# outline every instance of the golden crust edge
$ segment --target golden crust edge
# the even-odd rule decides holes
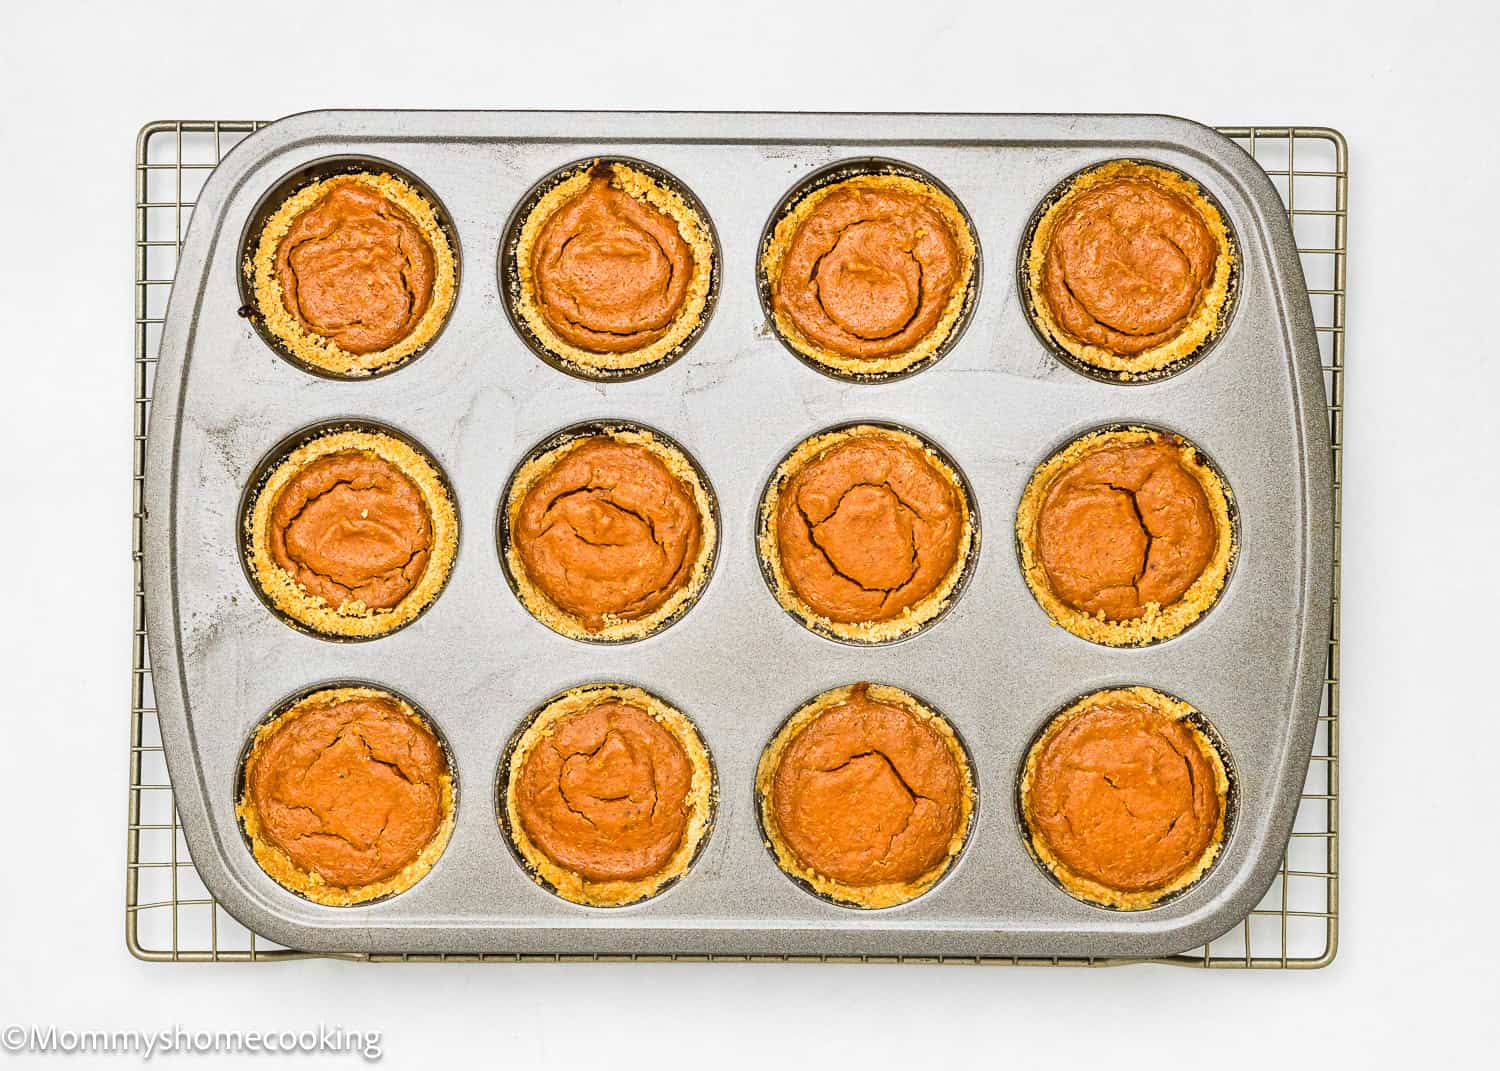
[[[1016,531],[1023,576],[1035,599],[1053,622],[1083,639],[1113,647],[1141,646],[1177,636],[1211,609],[1222,591],[1239,548],[1229,510],[1232,495],[1224,481],[1200,456],[1196,446],[1181,436],[1139,426],[1101,429],[1079,437],[1041,463],[1027,483],[1017,510]],[[1067,468],[1104,448],[1158,442],[1165,438],[1177,440],[1180,461],[1202,486],[1215,522],[1217,538],[1214,556],[1183,596],[1164,609],[1152,603],[1142,617],[1119,623],[1084,613],[1062,602],[1053,592],[1035,547],[1035,531],[1043,498],[1054,480]]]
[[[651,898],[689,870],[710,830],[717,789],[710,754],[696,726],[685,714],[641,687],[619,684],[597,683],[575,687],[557,695],[536,712],[508,754],[504,766],[504,802],[507,833],[530,876],[562,898],[584,906],[607,907],[622,906]],[[516,798],[516,777],[533,748],[560,719],[610,700],[625,703],[642,709],[671,732],[684,749],[693,772],[685,803],[693,812],[677,850],[659,872],[642,879],[603,881],[588,880],[553,861],[532,841],[519,820]]]
[[[947,610],[959,585],[979,549],[980,533],[965,485],[955,470],[924,439],[912,433],[875,424],[862,424],[813,435],[798,445],[778,466],[768,484],[759,512],[757,546],[763,564],[771,570],[776,601],[813,631],[829,633],[841,639],[871,644],[888,642],[917,632]],[[797,595],[780,561],[779,540],[774,519],[783,485],[814,458],[844,440],[873,433],[890,438],[921,451],[925,459],[955,488],[964,511],[964,524],[954,564],[937,588],[894,618],[868,622],[838,622],[816,612]]]
[[[1030,849],[1070,895],[1095,904],[1130,911],[1149,909],[1164,899],[1194,884],[1212,867],[1222,850],[1228,811],[1228,774],[1221,754],[1210,738],[1188,719],[1200,713],[1192,705],[1145,686],[1137,685],[1097,691],[1081,698],[1053,718],[1027,752],[1019,789],[1022,820]],[[1138,700],[1174,720],[1185,720],[1197,745],[1214,770],[1219,817],[1211,844],[1194,864],[1166,885],[1156,889],[1133,892],[1123,892],[1073,872],[1055,856],[1040,835],[1032,831],[1029,819],[1030,791],[1037,761],[1045,744],[1070,721],[1098,705],[1122,698]]]
[[[784,723],[760,755],[755,780],[757,801],[766,843],[781,870],[811,886],[816,892],[845,906],[874,909],[896,906],[923,896],[948,872],[966,844],[972,828],[976,793],[974,775],[969,758],[948,719],[904,690],[887,684],[865,683],[868,696],[877,702],[900,706],[932,725],[943,738],[959,767],[963,781],[962,814],[943,861],[911,881],[881,883],[870,886],[854,886],[829,878],[803,863],[783,840],[770,805],[772,783],[785,749],[808,726],[830,708],[844,703],[861,684],[856,683],[824,691],[803,705]]]
[[[1238,254],[1234,239],[1218,208],[1205,196],[1197,183],[1170,169],[1126,159],[1112,161],[1078,174],[1065,192],[1045,211],[1034,230],[1026,255],[1028,313],[1045,336],[1088,366],[1116,373],[1126,381],[1167,367],[1190,355],[1222,331],[1228,310],[1230,282]],[[1177,337],[1130,357],[1075,339],[1057,323],[1041,289],[1042,271],[1052,232],[1062,212],[1074,197],[1100,184],[1119,177],[1147,179],[1186,199],[1197,211],[1215,239],[1219,251],[1214,274],[1200,307]]]
[[[348,377],[362,377],[407,360],[431,341],[444,324],[457,296],[457,257],[445,230],[439,224],[434,206],[410,184],[390,173],[361,172],[334,176],[311,183],[285,200],[263,226],[254,251],[242,267],[251,282],[255,304],[267,329],[300,360],[321,370]],[[435,266],[432,296],[428,308],[411,333],[390,347],[366,354],[349,353],[332,340],[308,331],[285,307],[283,290],[273,268],[276,248],[298,216],[312,206],[334,181],[353,180],[376,190],[410,216],[433,251]]]
[[[670,217],[677,225],[678,233],[690,247],[694,261],[693,273],[683,304],[664,337],[642,348],[621,353],[596,353],[571,344],[555,333],[537,308],[530,256],[540,229],[563,204],[579,193],[589,180],[591,169],[601,161],[597,159],[581,164],[547,192],[528,213],[520,227],[515,256],[519,292],[512,303],[513,311],[551,355],[586,373],[631,371],[659,362],[678,350],[698,327],[704,316],[713,280],[714,242],[705,220],[682,196],[637,169],[618,161],[609,162],[618,188]]]
[[[504,549],[505,562],[522,605],[535,619],[556,633],[572,639],[595,642],[620,642],[644,638],[687,611],[702,593],[717,554],[719,534],[709,493],[698,471],[686,454],[648,431],[603,423],[596,430],[586,430],[523,464],[512,477],[505,504],[507,539]],[[514,542],[515,518],[530,488],[560,461],[594,435],[604,435],[614,440],[644,447],[665,464],[669,471],[691,491],[700,515],[700,549],[688,578],[659,608],[642,617],[625,619],[606,614],[604,629],[588,631],[575,616],[558,606],[531,580]]]
[[[293,450],[278,462],[257,491],[244,525],[249,543],[251,572],[259,587],[275,607],[303,625],[323,634],[349,638],[370,638],[385,635],[418,616],[440,593],[452,568],[457,546],[458,528],[456,509],[436,467],[426,456],[400,439],[378,432],[344,430],[321,435]],[[266,532],[269,513],[285,487],[304,466],[321,457],[348,451],[368,451],[393,465],[416,484],[427,507],[432,528],[432,555],[419,582],[390,610],[372,610],[357,600],[332,608],[322,597],[312,595],[271,557]]]
[[[774,296],[786,250],[803,220],[829,195],[854,183],[920,194],[930,199],[947,222],[960,247],[964,269],[944,308],[943,314],[930,332],[912,348],[899,354],[878,358],[846,357],[810,341],[772,302],[775,325],[792,347],[805,357],[826,368],[845,373],[890,375],[902,372],[929,358],[950,339],[963,313],[974,278],[978,246],[971,226],[953,198],[932,184],[901,175],[877,174],[853,177],[817,189],[798,201],[777,223],[758,263]]]
[[[242,766],[243,790],[234,810],[258,864],[279,885],[324,906],[352,906],[404,892],[423,879],[443,853],[453,832],[456,809],[456,793],[448,756],[432,725],[399,696],[383,689],[367,687],[337,687],[313,692],[279,715],[257,728],[248,754]],[[298,867],[284,851],[262,838],[259,815],[250,797],[249,782],[255,764],[269,740],[289,721],[305,712],[314,703],[320,705],[365,697],[394,701],[408,718],[439,740],[446,770],[440,777],[440,806],[443,816],[437,831],[414,860],[392,877],[360,886],[338,886],[327,883],[318,873]]]

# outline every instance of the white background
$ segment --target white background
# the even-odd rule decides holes
[[[464,1051],[480,1050],[486,1065],[630,1066],[649,1058],[731,1065],[821,1063],[1148,1066],[1210,1060],[1232,1068],[1332,1056],[1495,1059],[1498,719],[1494,693],[1497,580],[1497,248],[1494,54],[1500,23],[1493,3],[1282,3],[981,3],[695,4],[475,3],[173,3],[142,0],[77,8],[33,0],[0,11],[0,363],[0,656],[7,685],[0,706],[0,1021],[89,1027],[298,1028],[325,1022],[383,1031],[389,1065],[467,1066]],[[266,117],[336,106],[1175,112],[1210,123],[1317,123],[1341,127],[1352,144],[1344,571],[1342,951],[1332,968],[1315,973],[778,966],[590,966],[148,965],[130,959],[121,940],[126,787],[132,154],[137,127],[156,118]]]

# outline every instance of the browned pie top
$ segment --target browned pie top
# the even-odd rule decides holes
[[[927,194],[850,180],[819,201],[798,226],[783,257],[772,303],[811,342],[844,357],[875,359],[901,354],[913,348],[939,325],[954,289],[965,273],[964,255],[947,219]]]
[[[531,265],[536,287],[536,304],[547,324],[566,342],[592,353],[620,353],[639,349],[663,337],[681,310],[694,272],[694,255],[671,216],[611,184],[608,166],[592,177],[582,192],[559,207],[545,222],[532,249]]]
[[[611,699],[562,718],[528,752],[514,784],[515,811],[526,834],[550,860],[589,881],[635,880],[653,876],[669,863],[679,847],[692,814],[688,799],[693,770],[683,746],[674,734],[641,708]]]
[[[444,822],[442,778],[448,771],[445,755],[431,732],[408,716],[394,699],[364,696],[313,707],[288,719],[258,744],[245,791],[261,822],[258,835],[283,851],[296,866],[340,887],[358,887],[390,878],[418,858]]]
[[[1217,526],[1201,482],[1183,467],[1180,447],[1166,440],[1137,445],[1107,447],[1085,457],[1065,469],[1049,486],[1038,513],[1036,550],[1054,594],[1072,608],[1116,622],[1141,618],[1150,602],[1164,608],[1181,598],[1212,560],[1218,540]]]
[[[1197,209],[1188,200],[1144,178],[1118,178],[1078,194],[1062,207],[1046,252],[1041,289],[1056,322],[1072,337],[1119,355],[1135,355],[1171,340],[1186,327],[1213,282],[1220,247]]]
[[[370,452],[354,450],[321,456],[304,466],[284,487],[270,512],[266,532],[270,553],[276,564],[293,575],[302,587],[335,608],[358,600],[373,610],[393,608],[419,582],[429,561],[433,535],[429,510],[416,484],[394,464]]]
[[[1044,740],[1034,763],[1026,813],[1027,824],[1069,871],[1114,890],[1133,892],[1165,887],[1197,865],[1218,837],[1221,814],[1217,772],[1200,747],[1194,728],[1139,701],[1117,697],[1078,714]]]
[[[903,707],[873,700],[860,685],[841,703],[818,714],[784,749],[771,781],[770,806],[778,830],[790,851],[806,866],[843,884],[859,886],[916,881],[946,859],[965,816],[966,779],[949,742],[923,718]]]
[[[590,632],[604,628],[606,617],[633,619],[650,615],[691,579],[703,538],[702,523],[695,494],[646,446],[601,435],[589,438],[567,454],[531,485],[512,518],[511,538],[522,559],[529,580],[560,608],[579,619]]]
[[[295,219],[275,250],[274,267],[287,311],[310,332],[333,341],[348,353],[367,354],[391,347],[413,332],[431,301],[435,270],[434,252],[420,229],[405,211],[370,186],[352,179],[330,181],[326,193]]]
[[[833,621],[847,623],[891,620],[936,590],[957,564],[967,519],[961,491],[946,474],[937,470],[919,448],[898,439],[877,434],[859,434],[843,439],[793,473],[779,494],[775,521],[782,569],[795,592],[811,609]]]

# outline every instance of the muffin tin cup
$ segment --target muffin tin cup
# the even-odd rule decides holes
[[[242,231],[238,291],[241,304],[236,313],[250,323],[266,346],[294,367],[324,379],[340,381],[377,379],[408,367],[436,344],[454,315],[463,281],[463,256],[459,236],[446,207],[430,186],[408,169],[375,155],[338,154],[313,160],[287,173],[260,197]],[[311,184],[345,175],[364,173],[388,173],[402,180],[432,206],[439,226],[449,242],[453,260],[454,284],[453,304],[432,336],[410,354],[367,372],[343,373],[318,366],[297,355],[286,342],[268,328],[255,300],[253,274],[245,268],[253,257],[264,226],[287,199]]]
[[[1221,468],[1200,444],[1171,428],[1141,421],[1117,421],[1096,425],[1057,442],[1039,458],[1027,478],[1026,487],[1037,471],[1077,441],[1098,434],[1136,429],[1156,432],[1165,436],[1174,437],[1193,447],[1199,459],[1219,481],[1224,493],[1232,544],[1222,584],[1210,603],[1198,616],[1172,635],[1121,645],[1112,645],[1068,631],[1080,641],[1107,647],[1114,646],[1124,649],[1142,649],[1178,640],[1208,619],[1230,590],[1234,579],[1242,541],[1240,512],[1233,486]],[[1024,546],[1013,514],[1011,528],[1011,540],[1017,569],[1025,574]],[[1050,617],[1050,612],[1037,600],[1037,607]]]
[[[1319,352],[1285,209],[1266,175],[1234,144],[1196,124],[1161,117],[332,112],[298,115],[251,134],[208,178],[184,243],[162,338],[146,460],[144,584],[155,697],[175,800],[198,872],[221,906],[265,939],[306,951],[609,956],[1162,956],[1195,947],[1240,923],[1277,875],[1297,808],[1322,698],[1332,583],[1331,474]],[[628,681],[665,698],[694,721],[715,762],[720,792],[714,828],[694,866],[666,893],[621,909],[589,910],[539,887],[512,856],[493,805],[461,805],[441,864],[406,893],[354,910],[315,905],[274,884],[239,841],[233,799],[247,723],[308,681],[367,680],[418,700],[447,739],[458,780],[491,786],[513,729],[551,696],[591,681]],[[963,335],[919,374],[867,385],[808,373],[767,326],[756,279],[761,235],[783,192],[842,160],[899,160],[939,178],[968,213],[982,250],[1017,250],[1034,208],[1061,179],[1097,161],[1124,157],[1156,160],[1192,176],[1221,205],[1240,245],[1239,302],[1213,353],[1189,374],[1122,389],[1067,372],[1033,334],[1010,271],[981,278]],[[538,181],[569,162],[599,157],[649,160],[696,191],[722,241],[723,272],[715,313],[690,351],[668,367],[632,381],[587,382],[540,361],[509,324],[498,274],[470,271],[435,350],[397,375],[342,382],[308,375],[279,358],[235,311],[243,232],[266,190],[312,161],[346,156],[388,159],[439,189],[465,249],[498,258],[509,218]],[[830,642],[791,618],[768,592],[755,546],[760,495],[785,453],[813,434],[850,422],[895,424],[944,445],[989,524],[1009,524],[1036,463],[1063,442],[1107,422],[1171,429],[1197,445],[1229,475],[1242,521],[1234,576],[1214,608],[1172,642],[1112,649],[1077,639],[1041,613],[1010,552],[982,551],[941,625],[879,648]],[[539,627],[511,591],[491,538],[461,540],[448,585],[416,621],[375,641],[332,644],[289,627],[265,608],[239,562],[241,504],[273,443],[346,413],[414,439],[442,469],[461,515],[493,517],[511,475],[536,444],[578,424],[626,422],[664,430],[704,472],[717,497],[720,537],[714,570],[690,614],[636,643],[584,644]],[[960,860],[925,895],[891,908],[853,911],[807,894],[781,872],[765,848],[753,806],[756,763],[777,725],[811,696],[860,680],[885,682],[921,698],[961,730],[982,792]],[[1181,896],[1144,912],[1105,911],[1062,894],[1030,858],[1011,789],[1037,726],[1074,696],[1130,680],[1187,698],[1209,717],[1235,761],[1235,830],[1211,872]]]
[[[510,213],[503,232],[497,266],[500,293],[509,323],[522,342],[540,359],[557,370],[586,381],[623,382],[644,378],[667,368],[687,354],[708,327],[717,303],[723,272],[720,242],[712,217],[692,189],[673,174],[645,160],[626,156],[602,154],[578,159],[558,167],[536,182]],[[595,163],[627,165],[678,196],[696,213],[708,233],[712,249],[709,290],[697,323],[682,341],[660,358],[635,367],[615,369],[588,367],[552,349],[525,321],[517,307],[521,297],[521,282],[516,253],[523,228],[532,211],[558,185]]]
[[[435,738],[447,764],[452,788],[453,822],[457,820],[461,805],[461,786],[454,754],[442,729],[420,705],[403,693],[375,681],[359,679],[334,679],[306,686],[280,700],[246,732],[236,766],[232,790],[236,804],[243,797],[246,787],[246,768],[258,734],[265,727],[284,715],[301,702],[318,693],[336,689],[367,688],[387,693],[408,706]],[[433,861],[430,869],[406,889],[391,892],[352,904],[339,906],[317,905],[334,911],[351,911],[386,902],[410,893],[440,868],[451,844],[451,829],[448,842]],[[254,861],[251,838],[241,819],[236,824],[244,851]],[[283,891],[310,904],[317,903],[304,893],[282,886]]]
[[[405,444],[425,459],[448,495],[454,514],[455,539],[454,559],[456,563],[462,540],[462,521],[458,499],[444,469],[427,449],[414,437],[386,423],[357,417],[322,421],[306,426],[286,436],[262,457],[245,483],[236,515],[236,541],[239,559],[246,581],[267,610],[289,628],[318,639],[334,643],[369,643],[389,637],[415,623],[439,601],[452,578],[452,563],[449,573],[430,600],[408,619],[379,634],[369,635],[344,635],[321,631],[298,619],[277,605],[259,582],[252,564],[252,537],[248,523],[262,489],[275,469],[297,449],[326,436],[346,431],[357,431],[388,436]]]
[[[772,599],[786,614],[808,631],[823,638],[853,647],[878,648],[909,641],[938,625],[959,603],[978,565],[982,544],[982,524],[977,496],[962,468],[947,450],[916,429],[888,420],[871,419],[847,421],[812,432],[777,461],[758,497],[753,549],[764,581]],[[956,580],[943,604],[927,620],[907,631],[887,639],[863,639],[842,635],[821,622],[809,620],[799,611],[780,602],[779,583],[773,565],[762,551],[762,540],[768,527],[775,522],[768,514],[769,498],[779,478],[781,466],[806,440],[863,426],[881,428],[911,436],[921,441],[954,474],[968,509],[970,530],[968,546]]]
[[[1145,385],[1168,379],[1190,368],[1209,355],[1229,328],[1238,304],[1241,267],[1240,244],[1230,217],[1211,192],[1199,185],[1199,193],[1218,210],[1224,220],[1232,258],[1224,304],[1213,330],[1193,351],[1159,368],[1122,375],[1120,371],[1097,366],[1084,360],[1064,347],[1041,326],[1031,296],[1031,277],[1029,262],[1036,231],[1047,212],[1065,196],[1080,177],[1112,161],[1107,159],[1097,161],[1079,169],[1056,184],[1032,211],[1017,253],[1017,294],[1026,311],[1026,319],[1037,339],[1060,363],[1083,376],[1116,386]],[[1174,173],[1185,180],[1193,181],[1193,177],[1182,169],[1147,158],[1130,156],[1132,162]]]
[[[1165,894],[1146,907],[1129,909],[1095,901],[1066,888],[1062,881],[1036,852],[1032,835],[1026,822],[1022,793],[1022,784],[1027,760],[1052,725],[1075,704],[1099,692],[1132,687],[1143,682],[1132,681],[1102,685],[1069,699],[1040,722],[1022,752],[1021,760],[1014,773],[1012,791],[1017,833],[1035,865],[1060,893],[1097,910],[1132,915],[1156,911],[1189,894],[1209,877],[1230,849],[1238,823],[1239,799],[1239,780],[1233,758],[1222,736],[1203,712],[1178,696],[1153,688],[1170,700],[1187,704],[1193,711],[1183,719],[1206,738],[1214,749],[1223,767],[1228,786],[1225,797],[1222,834],[1214,858],[1201,874],[1189,884]]]
[[[545,699],[521,719],[505,742],[494,774],[492,798],[497,824],[514,864],[541,888],[552,894],[561,902],[581,912],[611,912],[637,907],[665,896],[691,875],[712,839],[719,808],[720,786],[718,768],[712,749],[691,715],[651,689],[635,683],[620,681],[600,682],[596,681],[566,689]],[[568,695],[583,689],[611,687],[638,688],[680,713],[695,730],[707,756],[711,779],[702,835],[683,871],[662,883],[655,891],[627,903],[604,904],[586,904],[569,899],[539,873],[516,844],[507,804],[510,768],[515,751],[525,734],[549,706]]]
[[[647,433],[682,456],[695,473],[706,495],[709,515],[714,527],[714,543],[708,550],[707,563],[696,591],[679,607],[640,636],[614,638],[563,634],[525,608],[537,622],[563,638],[581,643],[608,646],[637,643],[657,635],[685,618],[697,604],[709,587],[719,559],[723,528],[719,510],[719,500],[708,474],[688,450],[670,436],[656,428],[635,421],[606,419],[585,421],[558,430],[533,446],[515,466],[501,493],[496,516],[496,548],[505,579],[519,604],[526,606],[510,558],[510,502],[516,478],[526,464],[573,441],[618,431]]]
[[[850,902],[818,889],[803,876],[792,873],[781,866],[766,821],[765,811],[766,801],[758,783],[759,757],[756,762],[756,776],[752,778],[752,807],[757,828],[771,864],[791,883],[808,895],[846,911],[857,912],[880,912],[896,910],[932,894],[960,867],[975,833],[981,811],[981,777],[973,755],[963,734],[947,715],[918,695],[898,686],[879,681],[864,682],[898,688],[924,709],[942,719],[953,736],[968,768],[971,807],[964,827],[961,846],[949,859],[942,873],[917,895],[897,903],[884,906],[872,906]],[[792,721],[824,696],[826,692],[809,698],[780,721],[764,742],[761,754],[769,750]]]
[[[872,384],[895,382],[918,374],[936,364],[958,345],[972,318],[983,282],[983,252],[978,231],[963,202],[948,186],[924,169],[898,159],[872,156],[843,159],[818,169],[802,178],[781,197],[766,220],[756,247],[755,277],[766,329],[778,339],[787,351],[808,367],[832,379],[853,383]],[[932,353],[904,368],[892,371],[870,372],[847,371],[830,366],[805,353],[783,333],[774,314],[773,289],[762,262],[780,221],[808,196],[823,188],[853,179],[881,175],[892,175],[912,179],[930,186],[947,196],[967,225],[974,244],[972,269],[962,307],[948,335]]]

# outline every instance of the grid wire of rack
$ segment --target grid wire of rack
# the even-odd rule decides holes
[[[1326,390],[1333,472],[1333,602],[1322,707],[1310,765],[1291,839],[1276,878],[1258,906],[1227,934],[1189,953],[1154,960],[1014,957],[740,956],[676,955],[577,956],[368,954],[333,957],[373,961],[592,961],[899,962],[1087,966],[1148,962],[1201,968],[1304,969],[1326,966],[1336,956],[1338,935],[1339,845],[1340,603],[1348,159],[1347,143],[1336,129],[1308,126],[1233,126],[1219,129],[1247,150],[1271,177],[1289,212],[1312,304]],[[198,876],[187,850],[165,765],[153,689],[144,608],[144,471],[147,429],[165,307],[181,246],[197,195],[208,175],[232,146],[266,123],[258,121],[186,120],[150,122],[139,134],[135,166],[135,276],[131,547],[133,566],[132,654],[125,925],[127,948],[143,960],[208,962],[288,960],[310,955],[271,943],[242,926],[217,904]]]

